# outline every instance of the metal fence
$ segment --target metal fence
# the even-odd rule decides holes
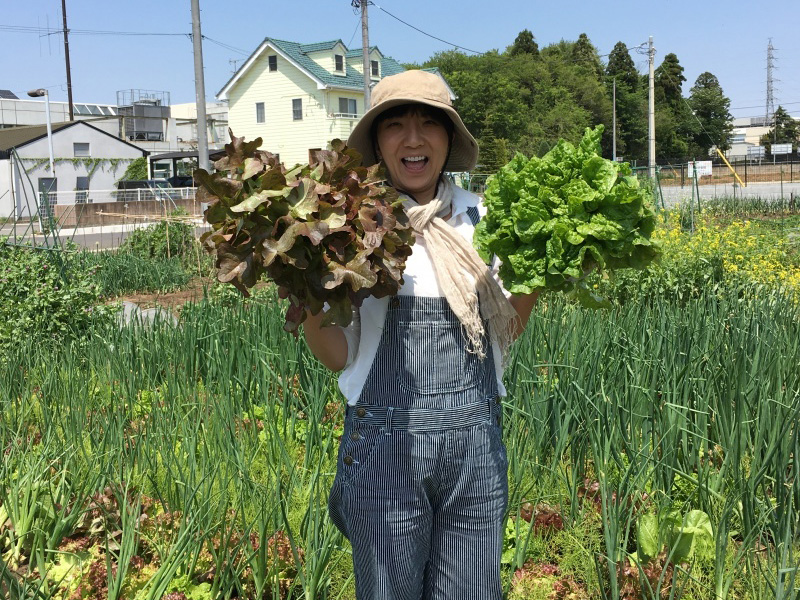
[[[168,203],[173,200],[187,200],[195,198],[196,188],[192,187],[184,188],[150,188],[119,190],[88,190],[62,191],[46,193],[41,193],[40,204],[49,204],[50,206],[117,202],[129,202],[150,201],[154,200]]]
[[[781,161],[769,160],[733,159],[729,161],[741,181],[746,185],[750,183],[785,183],[800,182],[800,161],[795,156]],[[688,186],[693,184],[693,179],[690,174],[687,162],[680,162],[674,161],[659,164],[661,186]],[[697,178],[699,185],[734,183],[736,178],[731,170],[720,159],[712,161],[712,174]]]

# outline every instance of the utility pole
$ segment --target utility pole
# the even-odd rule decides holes
[[[63,30],[66,70],[69,118],[69,122],[74,121],[74,114],[72,90],[70,61],[69,50],[68,33],[66,9],[66,0],[62,0]]]
[[[362,43],[363,62],[364,84],[364,102],[365,106],[364,111],[366,113],[370,106],[370,72],[368,22],[367,9],[370,0],[359,0],[361,9]]]
[[[617,161],[616,140],[617,131],[616,118],[616,77],[613,78],[612,99],[612,159],[615,163]]]
[[[654,93],[654,64],[655,50],[653,44],[653,37],[650,35],[648,52],[649,60],[649,87],[648,110],[648,159],[649,175],[651,179],[655,179],[655,124]]]
[[[198,151],[198,167],[210,172],[207,132],[207,126],[202,48],[202,37],[201,30],[199,0],[191,0],[192,24],[192,34],[194,57],[197,127]]]

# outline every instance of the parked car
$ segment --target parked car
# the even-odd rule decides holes
[[[118,201],[155,200],[167,201],[181,199],[181,193],[177,190],[165,179],[152,179],[148,180],[121,180],[116,183],[117,189],[116,197]]]

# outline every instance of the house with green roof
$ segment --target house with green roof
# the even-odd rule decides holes
[[[313,150],[325,148],[329,141],[336,138],[346,139],[364,111],[364,94],[363,53],[361,49],[348,49],[340,39],[310,44],[304,44],[271,38],[266,38],[216,95],[221,100],[227,100],[229,105],[229,126],[235,135],[251,140],[261,136],[263,140],[262,149],[275,153],[288,166],[309,161]],[[370,83],[375,84],[382,78],[405,70],[397,61],[383,55],[376,46],[369,49]]]

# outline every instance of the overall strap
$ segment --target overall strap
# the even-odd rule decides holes
[[[480,220],[480,217],[478,209],[476,206],[469,206],[466,211],[471,221],[473,226],[476,226]]]
[[[473,226],[477,226],[477,225],[480,220],[480,215],[477,206],[469,206],[466,212],[471,221]],[[491,266],[494,258],[494,254],[488,262],[487,261],[487,266]]]

